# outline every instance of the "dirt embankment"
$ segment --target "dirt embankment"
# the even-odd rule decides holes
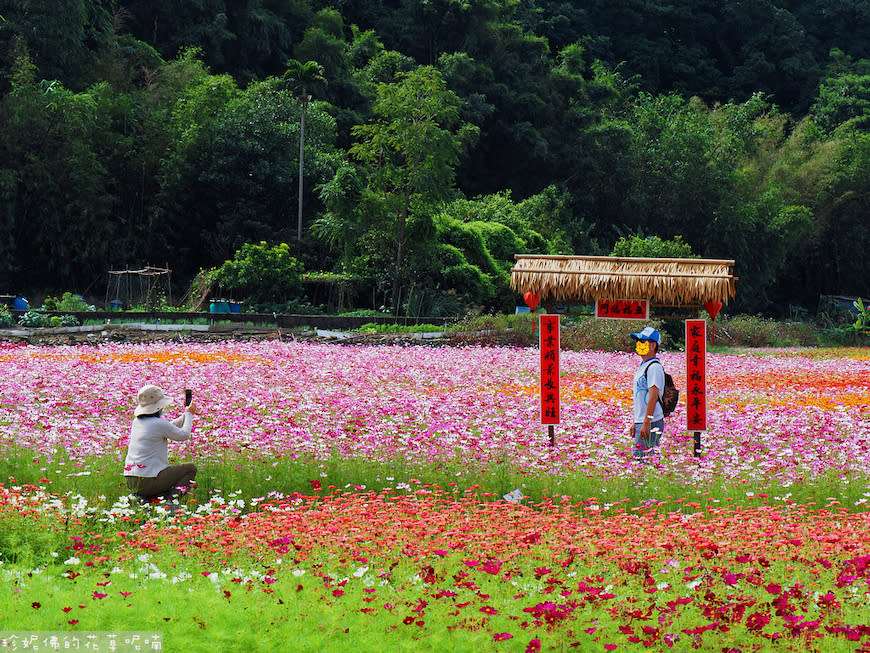
[[[442,334],[422,334],[418,333],[400,334],[361,334],[319,330],[300,331],[275,328],[226,325],[212,325],[206,328],[187,325],[105,325],[97,327],[17,328],[0,330],[0,341],[15,342],[48,346],[118,343],[192,342],[205,343],[231,340],[250,341],[274,340],[283,341],[304,341],[343,344],[399,344],[440,345],[449,344],[449,339]]]

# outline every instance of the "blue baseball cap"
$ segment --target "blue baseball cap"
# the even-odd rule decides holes
[[[632,339],[636,340],[645,341],[653,341],[660,344],[660,335],[658,331],[654,328],[648,326],[638,333],[632,333],[631,335]]]

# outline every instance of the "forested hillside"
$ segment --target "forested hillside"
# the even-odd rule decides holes
[[[362,305],[382,304],[421,313],[450,314],[472,305],[507,310],[517,300],[507,287],[514,252],[610,254],[621,237],[681,238],[694,255],[737,260],[738,298],[730,309],[777,314],[797,305],[814,310],[820,294],[870,295],[865,259],[870,248],[867,213],[870,177],[870,7],[858,0],[608,0],[376,0],[364,2],[305,0],[189,0],[171,3],[135,0],[0,0],[0,293],[103,292],[107,269],[169,263],[176,281],[187,282],[202,268],[218,267],[247,243],[285,243],[307,271],[336,272],[351,280]]]

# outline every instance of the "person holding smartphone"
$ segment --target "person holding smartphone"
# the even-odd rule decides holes
[[[191,436],[193,416],[200,413],[190,398],[190,390],[186,394],[185,409],[181,416],[172,421],[162,418],[162,411],[173,403],[159,386],[147,385],[139,390],[128,444],[123,473],[128,488],[144,500],[159,498],[168,500],[186,490],[196,477],[197,469],[195,463],[168,464],[168,444],[170,440],[178,442],[187,441]]]

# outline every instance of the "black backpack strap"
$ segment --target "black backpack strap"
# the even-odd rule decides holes
[[[664,374],[664,369],[662,363],[656,358],[652,358],[649,362],[644,370],[644,376],[648,381],[648,377],[647,372],[652,363],[658,363],[662,368]],[[664,388],[662,388],[657,399],[657,402],[662,408],[664,411],[663,396],[664,392]]]

